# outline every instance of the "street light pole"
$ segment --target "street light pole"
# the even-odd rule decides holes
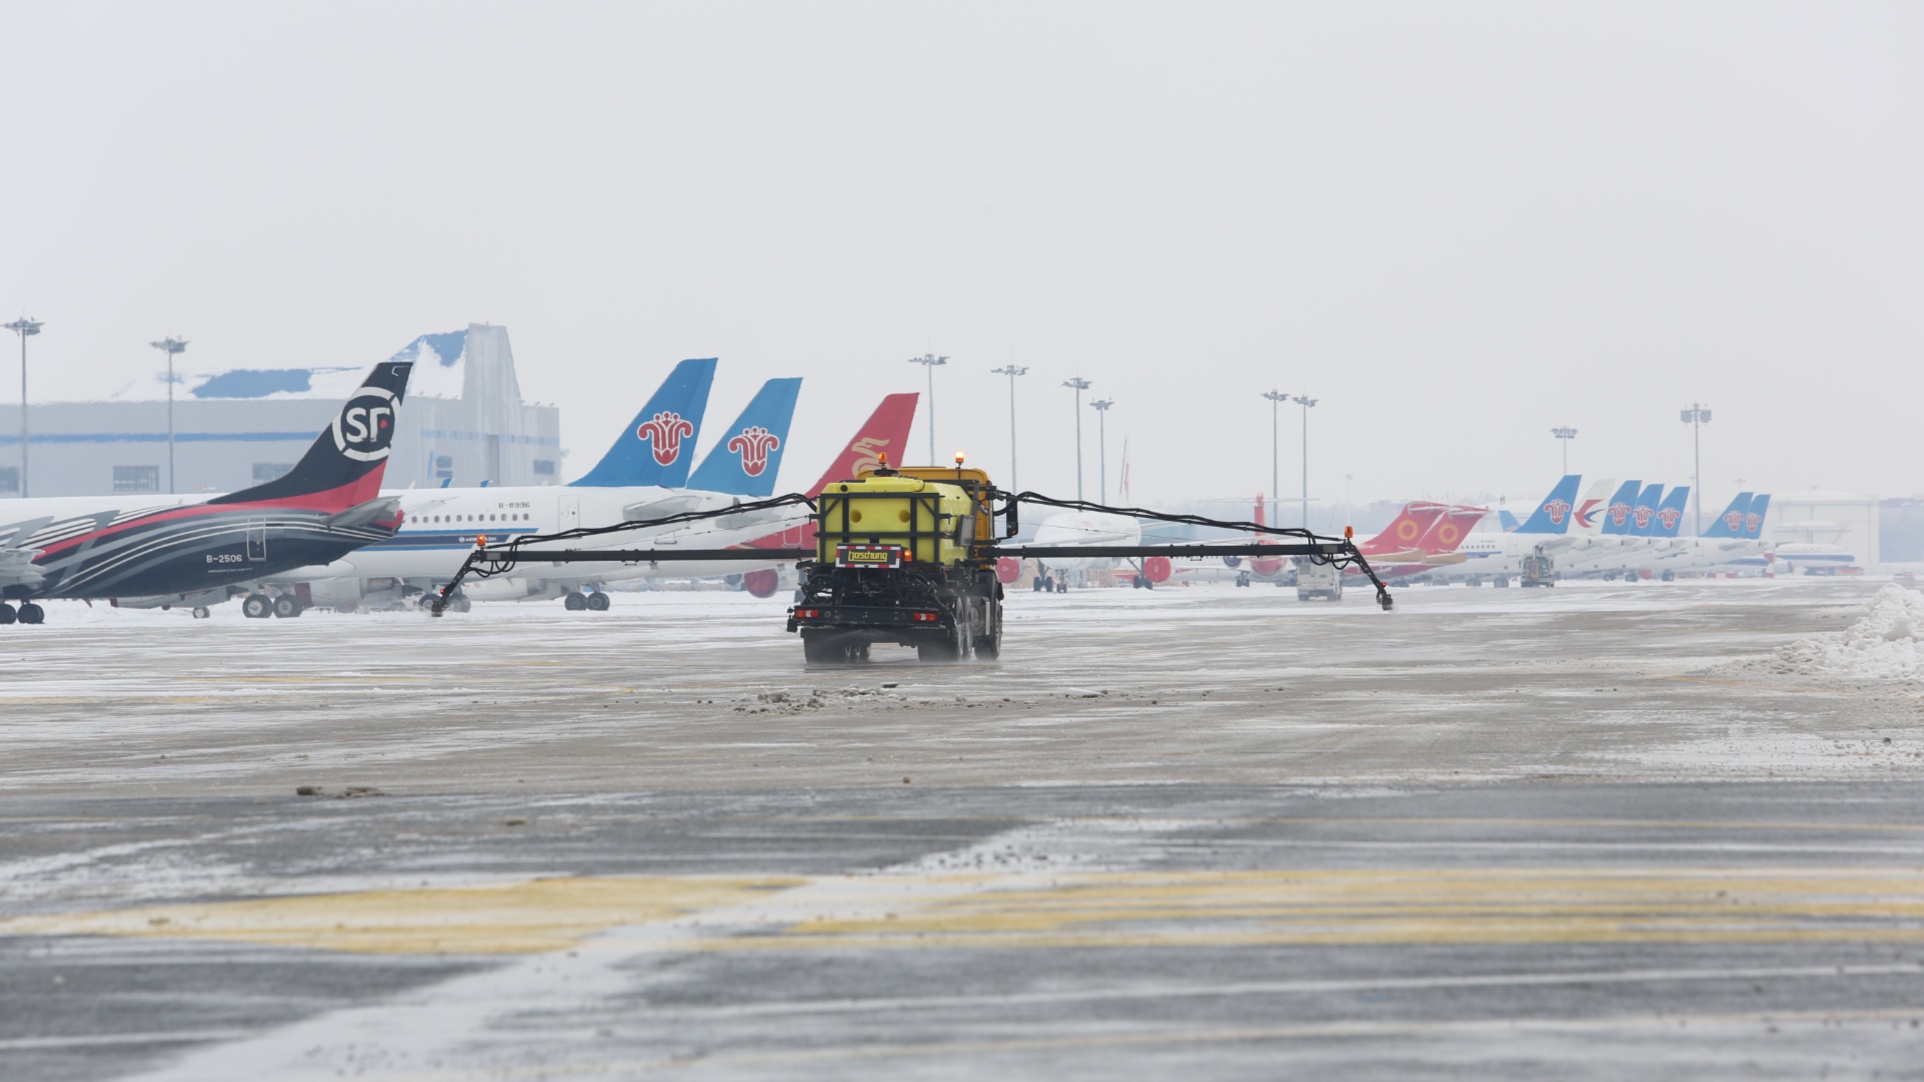
[[[1563,475],[1568,475],[1568,462],[1567,458],[1569,442],[1577,436],[1577,428],[1564,426],[1553,428],[1552,433],[1561,443],[1562,449]]]
[[[1017,458],[1015,389],[1015,377],[1026,374],[1029,369],[1025,366],[1019,367],[1011,363],[1007,366],[991,370],[993,374],[1009,376],[1010,406],[1010,429],[1011,451],[1010,488],[1012,492],[1020,492]]]
[[[1080,392],[1092,386],[1092,382],[1079,376],[1066,381],[1061,385],[1074,389],[1075,395],[1077,500],[1082,501],[1083,495],[1082,446],[1080,432]]]
[[[1692,493],[1694,530],[1699,537],[1702,533],[1701,520],[1701,492],[1700,475],[1701,469],[1700,432],[1701,426],[1711,421],[1711,410],[1702,407],[1694,401],[1691,408],[1680,411],[1680,419],[1693,427],[1693,482]]]
[[[173,495],[176,491],[175,463],[174,386],[175,382],[174,363],[175,356],[186,349],[188,342],[170,336],[163,340],[149,343],[152,347],[164,351],[167,356],[168,405],[167,410],[168,437],[167,441],[168,459],[168,492]]]
[[[20,337],[21,355],[21,414],[20,418],[21,432],[21,460],[19,484],[20,498],[27,498],[29,494],[29,437],[27,395],[27,338],[40,333],[43,323],[23,316],[17,320],[4,325],[6,329],[14,331]]]
[[[1111,399],[1100,399],[1091,401],[1091,407],[1098,411],[1099,425],[1099,502],[1106,503],[1107,498],[1106,481],[1106,413],[1115,402]]]
[[[1272,402],[1272,488],[1269,501],[1272,509],[1277,508],[1280,488],[1279,477],[1279,407],[1281,402],[1288,400],[1290,396],[1286,393],[1273,389],[1268,392],[1264,392],[1262,396]]]
[[[935,405],[933,389],[933,368],[947,364],[949,357],[928,354],[917,358],[910,358],[908,362],[924,365],[928,375],[928,416],[929,438],[929,461],[931,465],[939,464],[935,450]]]
[[[1299,395],[1291,397],[1293,401],[1302,407],[1303,440],[1302,459],[1302,528],[1308,530],[1307,507],[1307,410],[1317,405],[1317,399]]]

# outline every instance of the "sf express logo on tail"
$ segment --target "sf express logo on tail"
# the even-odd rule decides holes
[[[380,461],[388,456],[394,431],[396,395],[393,391],[377,387],[363,387],[347,403],[331,424],[331,434],[338,451],[347,458],[363,462]]]
[[[654,415],[650,420],[643,423],[637,428],[637,439],[651,444],[651,453],[658,464],[664,466],[672,465],[678,458],[681,448],[681,441],[694,433],[696,427],[676,412],[666,411]]]
[[[761,426],[749,426],[730,439],[726,445],[728,451],[738,454],[743,471],[750,477],[758,476],[765,470],[770,452],[782,446],[780,438]]]
[[[1553,525],[1561,525],[1571,509],[1571,504],[1559,498],[1548,501],[1542,506],[1542,510],[1547,516]]]

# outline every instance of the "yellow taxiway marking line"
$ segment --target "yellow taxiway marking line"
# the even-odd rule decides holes
[[[1513,944],[1663,942],[1924,942],[1924,871],[1909,869],[1644,868],[1317,870],[1233,872],[927,873],[860,876],[718,878],[687,876],[546,879],[496,886],[355,892],[0,919],[0,934],[107,935],[218,940],[371,953],[531,953],[571,947],[612,928],[656,925],[732,906],[727,928],[758,927],[764,934],[705,931],[696,923],[659,931],[644,948],[617,937],[609,948],[669,951],[821,950],[1326,944]],[[790,887],[813,889],[785,899]]]

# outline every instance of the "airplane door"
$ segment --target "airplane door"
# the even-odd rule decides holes
[[[260,562],[267,560],[267,546],[266,525],[263,520],[254,520],[248,524],[246,534],[246,559],[251,562]]]

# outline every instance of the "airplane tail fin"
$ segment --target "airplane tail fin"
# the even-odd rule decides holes
[[[1447,508],[1444,504],[1417,500],[1405,505],[1394,520],[1383,530],[1361,546],[1366,552],[1402,552],[1414,549]]]
[[[687,480],[717,361],[713,358],[685,360],[679,363],[591,471],[569,484],[586,487],[682,487]]]
[[[1625,480],[1611,497],[1605,509],[1604,520],[1600,532],[1605,535],[1618,536],[1629,535],[1634,529],[1633,514],[1642,485],[1640,480]]]
[[[1764,521],[1771,498],[1770,493],[1756,495],[1746,512],[1744,537],[1749,540],[1761,540]]]
[[[242,504],[267,503],[339,512],[377,497],[394,436],[398,409],[403,400],[413,361],[379,363],[290,472],[275,480],[211,499],[210,504]]]
[[[1630,528],[1627,532],[1633,536],[1648,536],[1656,522],[1656,514],[1663,497],[1664,485],[1657,483],[1651,483],[1645,487],[1639,495],[1633,508]]]
[[[1615,481],[1610,478],[1593,482],[1575,508],[1572,532],[1587,535],[1595,535],[1600,531],[1605,521],[1605,512]]]
[[[1753,503],[1753,492],[1739,492],[1726,509],[1703,530],[1701,537],[1717,539],[1737,539],[1746,537],[1747,515]]]
[[[688,480],[688,487],[695,490],[759,498],[772,497],[801,382],[798,377],[768,380]]]
[[[1564,475],[1532,514],[1516,532],[1524,534],[1564,534],[1570,523],[1581,475]]]
[[[1457,505],[1448,507],[1419,541],[1417,547],[1427,554],[1438,555],[1454,552],[1477,523],[1488,514],[1487,508]]]
[[[822,476],[806,493],[811,497],[818,495],[832,483],[853,478],[861,471],[877,468],[880,456],[885,453],[897,464],[903,463],[905,447],[919,398],[917,392],[887,395]]]
[[[1691,489],[1690,486],[1679,486],[1672,490],[1655,512],[1655,520],[1649,529],[1647,535],[1656,538],[1673,538],[1678,537]]]
[[[1498,519],[1501,529],[1505,532],[1513,532],[1520,528],[1520,522],[1512,512],[1506,508],[1498,510]]]

